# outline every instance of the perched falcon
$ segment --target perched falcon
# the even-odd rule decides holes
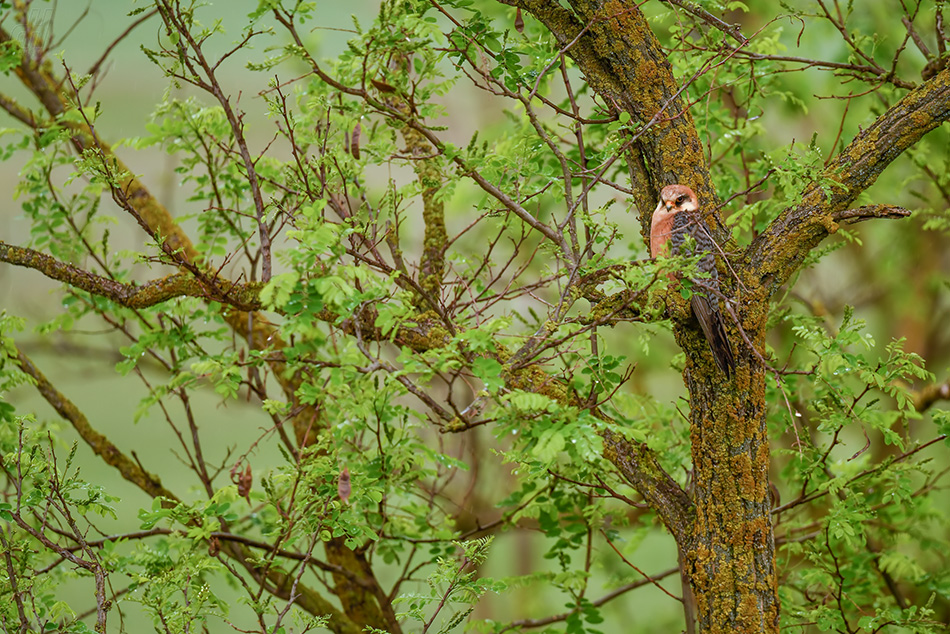
[[[709,276],[694,280],[691,308],[704,333],[718,367],[729,377],[735,372],[735,362],[732,349],[726,335],[723,318],[718,305],[719,288],[713,241],[700,213],[697,197],[689,187],[677,183],[662,188],[659,203],[652,217],[650,241],[651,255],[657,257],[672,255],[701,256],[697,269]],[[692,237],[692,244],[687,247],[685,239],[686,235]]]

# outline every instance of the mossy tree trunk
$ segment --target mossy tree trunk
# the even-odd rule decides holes
[[[683,376],[690,394],[690,415],[694,486],[692,500],[695,506],[695,521],[687,548],[689,568],[701,631],[769,632],[778,631],[778,604],[772,517],[769,490],[769,448],[765,417],[765,369],[754,351],[740,345],[737,357],[737,371],[733,383],[724,389],[724,379],[712,363],[688,366]],[[751,342],[760,348],[764,342],[763,319],[750,319],[743,324]]]
[[[842,223],[905,215],[892,207],[878,205],[849,209],[851,204],[899,154],[950,117],[950,73],[946,70],[913,90],[830,161],[824,176],[842,185],[829,193],[817,183],[807,190],[800,204],[787,209],[741,254],[723,231],[712,230],[729,262],[720,262],[720,277],[734,317],[729,329],[739,366],[731,382],[718,372],[697,325],[673,311],[677,341],[689,357],[683,378],[689,393],[693,470],[692,492],[683,492],[636,449],[608,441],[607,456],[654,507],[686,556],[685,570],[695,595],[697,618],[702,632],[778,632],[779,605],[769,481],[770,456],[766,426],[764,346],[769,297],[794,274],[808,253]],[[567,5],[539,0],[501,0],[532,14],[550,29],[599,95],[642,125],[626,156],[644,238],[649,238],[650,213],[663,186],[678,182],[693,187],[705,208],[715,209],[719,200],[713,189],[705,153],[683,95],[684,78],[676,78],[662,47],[638,4],[611,0],[569,0]],[[722,228],[722,224],[708,218],[709,226]]]

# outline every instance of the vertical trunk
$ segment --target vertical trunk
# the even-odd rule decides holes
[[[688,364],[684,377],[690,394],[696,518],[689,552],[700,632],[708,633],[778,633],[778,604],[769,484],[769,452],[765,414],[765,367],[743,341],[737,348],[737,370],[734,382],[724,386],[724,378],[710,359],[700,365]],[[764,323],[745,323],[745,332],[757,348],[764,348]],[[686,333],[693,346],[706,346],[701,339]]]
[[[678,342],[690,361],[684,376],[690,394],[695,506],[644,447],[628,447],[608,433],[607,457],[653,506],[684,552],[695,595],[699,631],[707,633],[777,632],[779,609],[768,478],[769,456],[765,415],[765,367],[744,339],[763,350],[768,293],[775,288],[777,276],[747,275],[747,269],[775,261],[784,251],[766,251],[751,261],[732,257],[730,271],[720,271],[729,298],[737,290],[730,281],[737,273],[743,280],[744,296],[736,302],[742,305],[744,338],[729,328],[737,359],[736,377],[728,381],[716,367],[705,339],[683,305],[674,310]],[[589,86],[609,103],[646,127],[628,153],[634,202],[640,209],[644,237],[649,234],[650,214],[662,186],[681,182],[692,187],[700,200],[713,207],[716,203],[703,148],[683,96],[684,78],[676,78],[664,50],[638,4],[613,0],[569,0],[565,3],[536,0],[500,0],[529,12],[546,25],[581,69]],[[792,228],[826,237],[830,225],[826,217],[821,223],[788,224]],[[793,240],[790,258],[803,258],[802,240]],[[719,232],[713,237],[724,246],[729,236]],[[782,281],[796,268],[797,264],[781,271]],[[773,239],[764,234],[757,241],[766,242]]]

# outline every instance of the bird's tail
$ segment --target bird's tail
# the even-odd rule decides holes
[[[726,334],[722,315],[715,305],[713,300],[694,294],[691,302],[693,311],[697,318],[708,342],[715,361],[720,370],[726,374],[727,378],[731,378],[735,371],[735,361],[731,345]]]

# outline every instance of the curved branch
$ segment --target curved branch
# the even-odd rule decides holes
[[[626,584],[608,593],[602,597],[590,602],[594,607],[601,607],[613,599],[631,590],[650,584],[655,584],[659,581],[680,571],[680,567],[674,567],[631,583]],[[565,621],[577,613],[577,609],[546,617],[531,619],[522,619],[513,621],[499,631],[503,633],[513,629],[530,629],[542,627],[555,623]]]
[[[105,436],[94,429],[87,418],[75,404],[52,385],[45,376],[22,351],[17,350],[17,359],[20,369],[33,379],[38,391],[60,416],[70,423],[82,439],[104,462],[117,470],[123,478],[133,484],[153,498],[163,498],[166,506],[175,506],[181,502],[175,494],[163,487],[159,478],[147,472],[134,460],[128,457]],[[274,593],[284,599],[293,601],[312,614],[331,616],[328,629],[338,634],[359,634],[359,627],[318,593],[302,585],[293,583],[293,577],[273,568],[262,570],[244,546],[238,543],[225,542],[221,551],[239,562],[255,577],[265,578],[272,584]]]
[[[262,283],[241,284],[219,279],[214,280],[222,285],[211,288],[189,273],[178,273],[140,285],[122,283],[90,272],[29,248],[10,245],[0,241],[0,261],[37,270],[49,278],[66,283],[70,286],[110,300],[120,305],[134,309],[147,308],[177,297],[195,297],[223,303],[244,310],[255,310],[262,307],[258,295]]]
[[[883,205],[848,210],[849,205],[874,182],[887,166],[925,135],[950,119],[950,68],[911,91],[864,130],[830,163],[822,178],[805,189],[799,204],[788,208],[749,246],[747,253],[752,272],[761,282],[764,289],[770,293],[792,275],[812,248],[838,229],[838,221],[853,222],[871,217],[897,217],[905,215]],[[828,180],[837,183],[829,188]]]
[[[654,453],[644,443],[634,443],[611,431],[602,433],[604,440],[604,457],[614,465],[623,476],[646,500],[672,534],[677,544],[684,548],[688,547],[691,542],[691,533],[695,515],[695,508],[688,495],[669,475],[660,465]]]

